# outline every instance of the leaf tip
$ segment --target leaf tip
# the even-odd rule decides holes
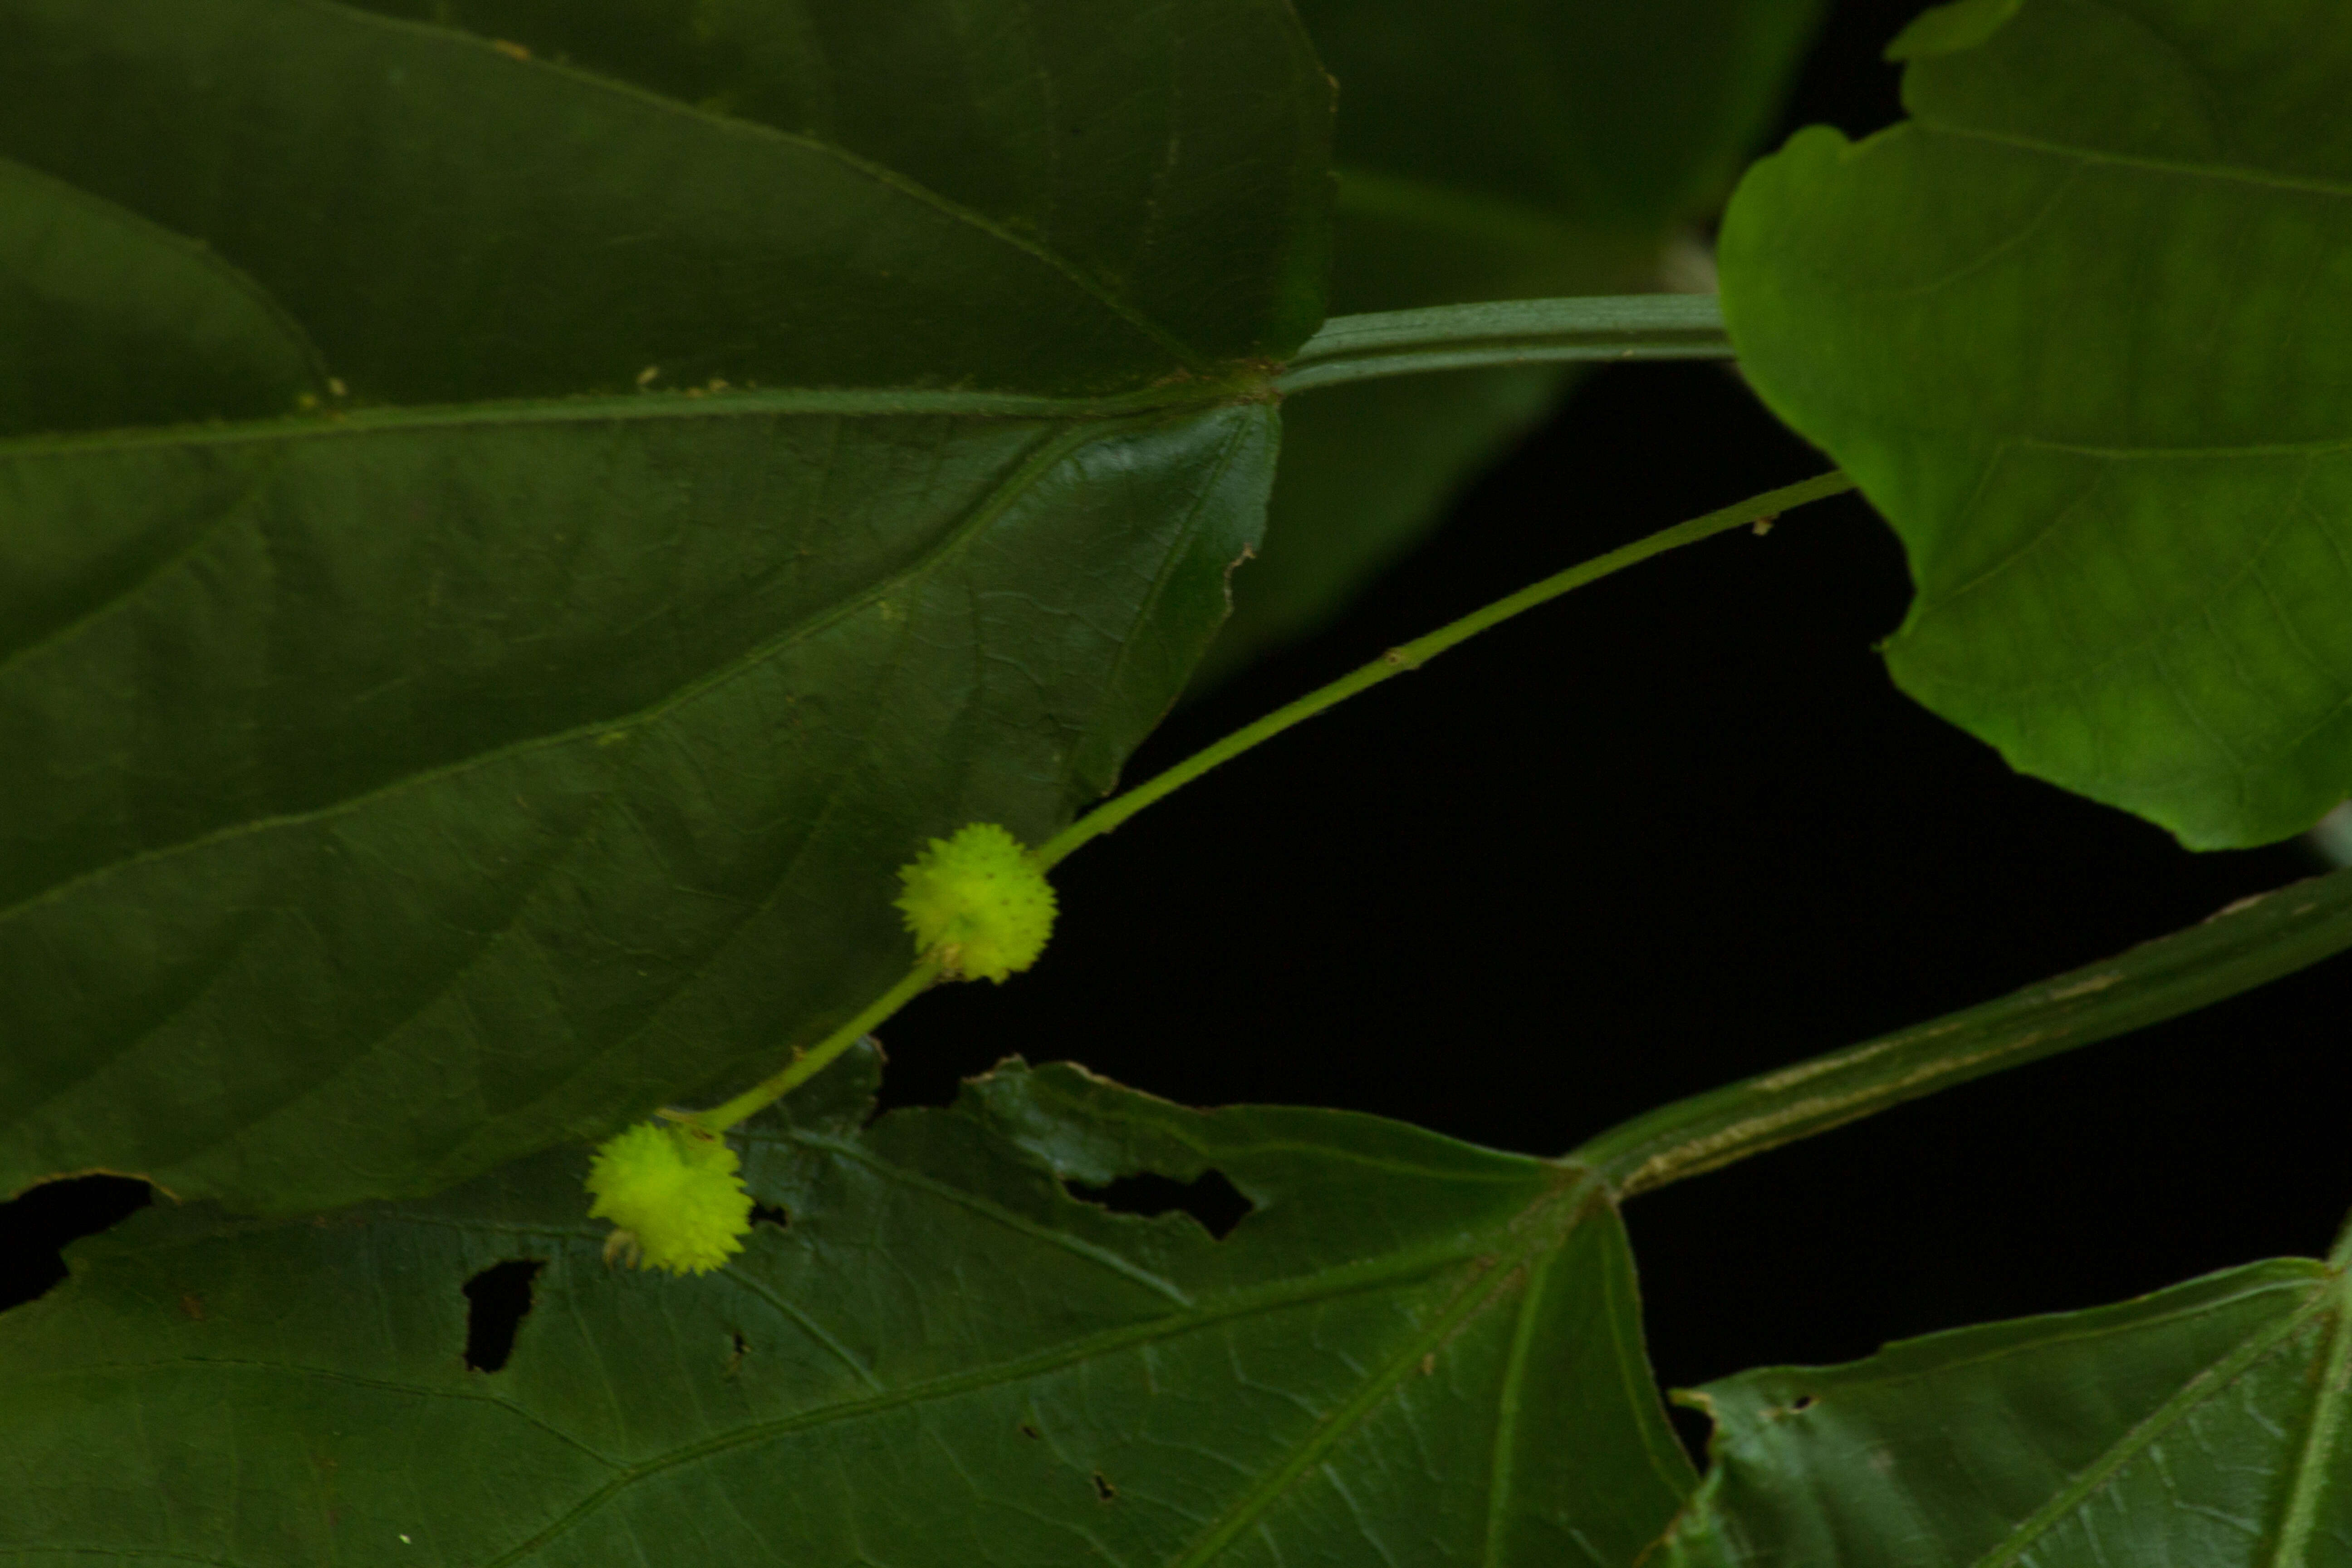
[[[1916,16],[1886,47],[1884,57],[1891,62],[1906,62],[1962,52],[1981,46],[2021,11],[2023,0],[1952,0]]]

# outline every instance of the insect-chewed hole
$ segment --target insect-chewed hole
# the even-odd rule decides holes
[[[498,1263],[468,1279],[462,1289],[468,1301],[467,1331],[463,1360],[469,1369],[488,1373],[500,1372],[510,1358],[520,1321],[532,1309],[534,1279],[545,1266],[543,1260],[512,1259]]]
[[[68,1276],[60,1249],[68,1243],[104,1231],[152,1202],[152,1189],[143,1181],[111,1175],[89,1175],[44,1182],[0,1205],[0,1311],[37,1300]]]
[[[1811,1408],[1817,1402],[1816,1396],[1807,1393],[1796,1399],[1789,1407],[1789,1414],[1801,1414]]]
[[[781,1229],[790,1228],[791,1221],[789,1212],[780,1205],[755,1202],[751,1211],[751,1218],[753,1224],[767,1224]]]
[[[1147,1173],[1120,1177],[1100,1185],[1065,1181],[1065,1187],[1077,1197],[1115,1212],[1151,1217],[1180,1211],[1191,1216],[1215,1238],[1223,1240],[1255,1206],[1219,1171],[1211,1168],[1189,1183],[1180,1183],[1162,1174]]]
[[[1667,1407],[1670,1426],[1694,1465],[1704,1470],[1708,1462],[1708,1448],[1715,1428],[1713,1420],[1703,1412],[1675,1403]]]
[[[1117,1489],[1101,1471],[1097,1470],[1091,1473],[1092,1485],[1099,1500],[1108,1502],[1116,1500],[1118,1494]]]

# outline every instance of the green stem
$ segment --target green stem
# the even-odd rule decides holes
[[[1727,358],[1733,354],[1717,299],[1709,295],[1651,294],[1494,302],[1345,316],[1329,320],[1276,377],[1275,387],[1285,395],[1357,380],[1486,366],[1586,361]]]
[[[2242,901],[2200,924],[1986,1004],[1654,1110],[1590,1140],[1567,1160],[1597,1172],[1620,1198],[1710,1171],[1960,1083],[2122,1034],[2211,1004],[2352,948],[2352,870],[2344,870]]]
[[[1377,660],[1244,727],[1082,817],[1034,852],[1041,869],[1049,868],[1086,842],[1098,837],[1221,763],[1345,699],[1408,669],[1529,608],[1652,556],[1739,526],[1773,519],[1786,510],[1849,490],[1853,482],[1834,472],[1770,491],[1682,523],[1555,574],[1385,654]],[[936,962],[925,961],[813,1049],[797,1054],[785,1069],[714,1109],[685,1119],[710,1131],[723,1131],[768,1106],[813,1077],[935,981],[942,971]]]
[[[1356,694],[1409,670],[1489,628],[1551,599],[1664,552],[1741,526],[1774,518],[1790,509],[1852,489],[1853,481],[1835,471],[1793,485],[1769,491],[1667,529],[1548,577],[1419,638],[1391,649],[1379,658],[1241,729],[1079,818],[1034,852],[1040,867],[1049,868],[1074,850],[1223,763]]]
[[[815,1075],[935,981],[942,970],[938,963],[927,960],[918,963],[881,996],[810,1050],[796,1052],[791,1063],[780,1072],[716,1108],[686,1119],[709,1131],[721,1132],[767,1107]]]

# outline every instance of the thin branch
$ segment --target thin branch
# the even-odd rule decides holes
[[[1328,321],[1276,378],[1275,387],[1285,395],[1357,380],[1486,366],[1588,361],[1729,358],[1732,352],[1717,299],[1710,295],[1652,294],[1494,302],[1338,317]]]
[[[1654,1110],[1598,1136],[1567,1157],[1598,1172],[1620,1198],[1718,1168],[1971,1079],[2108,1038],[2205,1006],[2352,948],[2352,868],[2235,903],[2204,922],[1989,1003]]]

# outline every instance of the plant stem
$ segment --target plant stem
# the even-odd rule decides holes
[[[2352,868],[2238,902],[2197,926],[2145,943],[2110,960],[2063,974],[1997,1000],[1652,1111],[1591,1139],[1566,1158],[1598,1173],[1620,1199],[1710,1171],[1963,1082],[2122,1034],[2204,1006],[2352,948]]]
[[[1346,316],[1329,320],[1276,377],[1275,387],[1285,395],[1357,380],[1484,366],[1586,361],[1727,358],[1733,355],[1717,301],[1712,295],[1651,294],[1479,303]]]
[[[919,963],[888,990],[812,1049],[795,1053],[793,1061],[779,1073],[715,1108],[685,1119],[711,1132],[721,1132],[758,1112],[817,1074],[860,1039],[938,979],[941,971],[939,963],[927,960]]]
[[[1549,577],[1405,645],[1229,735],[1082,817],[1033,852],[1041,869],[1049,868],[1077,848],[1213,768],[1294,725],[1542,603],[1656,554],[1738,527],[1775,518],[1788,509],[1844,492],[1853,485],[1843,473],[1833,472],[1759,495],[1661,531]],[[926,960],[813,1049],[798,1054],[785,1069],[714,1109],[685,1119],[709,1131],[723,1132],[812,1078],[940,977],[940,965]]]
[[[1074,850],[1220,764],[1356,694],[1409,670],[1489,628],[1551,599],[1659,553],[1741,526],[1772,518],[1790,509],[1852,489],[1853,480],[1836,471],[1769,491],[1667,529],[1548,577],[1423,637],[1391,649],[1375,660],[1245,726],[1079,818],[1034,852],[1040,867],[1049,868]]]

